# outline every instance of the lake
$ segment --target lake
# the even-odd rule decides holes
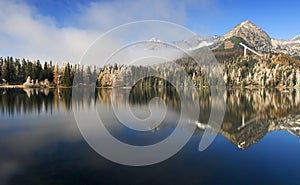
[[[198,90],[200,112],[197,122],[197,127],[188,143],[176,154],[163,162],[147,166],[136,167],[117,164],[103,157],[93,150],[83,137],[77,125],[73,111],[77,109],[87,111],[95,104],[98,108],[98,114],[106,121],[106,127],[114,137],[128,144],[142,146],[158,142],[168,137],[176,126],[176,121],[182,108],[179,95],[172,88],[162,89],[96,89],[94,93],[87,92],[82,88],[81,96],[74,97],[71,89],[10,89],[0,88],[0,103],[0,185],[53,185],[79,185],[112,184],[132,185],[139,184],[227,184],[298,184],[299,180],[300,132],[300,89],[288,89],[283,91],[276,89],[227,89],[222,96],[226,102],[226,108],[223,122],[213,143],[206,150],[199,152],[198,147],[210,114],[212,105],[210,90],[206,88]],[[128,104],[136,116],[142,119],[146,118],[150,115],[149,103],[155,96],[162,100],[151,104],[153,110],[161,112],[165,107],[166,111],[165,118],[160,125],[153,125],[150,131],[138,132],[119,124],[116,117],[110,115],[113,111],[128,112]]]

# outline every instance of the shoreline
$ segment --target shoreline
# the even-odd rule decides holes
[[[260,89],[277,89],[281,91],[283,91],[287,89],[300,89],[300,86],[290,86],[286,87],[282,86],[272,87],[252,86],[226,86],[226,89],[247,89],[251,90]],[[0,88],[5,89],[5,88],[9,89],[13,88],[24,89],[53,89],[57,88],[62,89],[70,89],[74,87],[72,86],[57,86],[39,87],[31,87],[23,85],[0,85]],[[110,86],[104,87],[97,87],[97,86],[94,88],[101,89],[111,89],[115,88],[124,89],[129,89],[132,87],[114,87]],[[196,87],[196,89],[209,88],[208,86],[203,86],[205,87]],[[79,86],[82,87],[92,87],[87,85],[85,86]]]
[[[0,88],[7,88],[8,89],[12,88],[25,89],[29,89],[27,88],[32,89],[46,89],[44,88],[52,89],[57,88],[52,86],[46,87],[30,87],[23,85],[0,85]]]

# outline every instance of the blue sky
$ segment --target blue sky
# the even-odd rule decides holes
[[[245,20],[249,20],[256,24],[269,33],[270,36],[275,38],[288,39],[297,35],[300,34],[300,10],[300,1],[294,0],[287,1],[253,0],[211,0],[206,2],[202,0],[198,1],[185,3],[179,0],[169,2],[175,6],[185,6],[186,16],[185,21],[162,17],[162,20],[166,20],[182,24],[196,32],[204,31],[212,35],[216,34],[221,35],[232,29],[233,26]],[[28,0],[27,3],[36,8],[39,13],[45,16],[53,18],[59,27],[72,26],[82,28],[82,25],[73,22],[72,18],[75,14],[80,15],[85,7],[89,7],[91,3],[101,3],[114,4],[109,1],[79,0],[64,0],[60,1],[46,0]],[[144,18],[137,17],[131,20],[140,20]],[[153,16],[155,20],[160,16]],[[124,3],[124,9],[126,9],[126,3]],[[151,19],[150,16],[145,18]]]
[[[199,34],[214,35],[222,35],[244,20],[249,20],[264,30],[272,37],[283,39],[289,39],[300,34],[300,15],[299,10],[300,4],[298,0],[284,1],[232,0],[147,0],[137,1],[125,0],[115,1],[67,0],[59,0],[55,1],[51,0],[0,0],[0,43],[0,56],[10,55],[18,57],[36,58],[60,60],[73,60],[79,57],[78,53],[82,53],[87,48],[90,43],[102,33],[116,26],[133,21],[149,19],[154,19],[174,22],[184,26]]]

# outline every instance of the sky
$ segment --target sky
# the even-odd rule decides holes
[[[77,63],[84,52],[93,41],[103,33],[115,27],[132,21],[151,20],[160,20],[173,22],[184,26],[198,34],[205,35],[223,35],[242,21],[249,20],[267,32],[272,38],[289,39],[300,34],[300,1],[296,0],[285,1],[255,0],[154,0],[143,0],[139,1],[127,0],[112,1],[104,0],[99,1],[91,0],[42,0],[0,0],[0,57],[10,56],[34,60],[41,59],[39,60],[68,61]]]

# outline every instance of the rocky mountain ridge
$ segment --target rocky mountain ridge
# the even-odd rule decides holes
[[[300,54],[300,36],[297,36],[290,40],[286,40],[272,39],[272,48],[274,52],[287,54],[293,56],[299,56]]]
[[[272,49],[272,44],[270,36],[264,31],[251,22],[247,20],[234,27],[231,31],[227,32],[224,36],[221,37],[221,41],[223,41],[230,38],[234,36],[236,37],[240,37],[246,41],[249,45],[254,47],[255,50],[262,52],[270,52]]]
[[[173,41],[168,41],[173,44],[188,51],[194,51],[206,46],[210,47],[213,51],[216,50],[219,52],[224,50],[225,51],[229,49],[242,49],[241,43],[245,44],[250,48],[260,53],[270,53],[285,54],[291,56],[300,58],[300,34],[289,40],[285,40],[273,38],[270,37],[267,32],[260,28],[250,21],[246,20],[235,26],[232,30],[228,31],[225,35],[221,36],[216,35],[212,36],[194,36],[185,40]],[[156,38],[149,39],[151,45],[150,49],[161,49],[161,46],[167,41],[163,41]]]
[[[231,30],[221,37],[219,42],[223,42],[233,37],[239,37],[243,39],[246,43],[245,44],[249,46],[251,46],[257,51],[263,53],[268,53],[273,52],[271,53],[286,54],[292,56],[300,56],[300,35],[298,35],[293,38],[289,40],[282,40],[274,38],[272,38],[263,30],[257,26],[253,23],[247,20],[241,23],[236,26]]]
[[[225,35],[221,36],[216,36],[208,37],[204,39],[194,39],[194,43],[190,41],[188,43],[194,46],[195,49],[197,49],[196,45],[199,45],[200,42],[206,42],[208,46],[213,50],[217,49],[222,50],[230,49],[240,47],[238,43],[231,42],[234,40],[240,40],[244,44],[258,52],[263,53],[269,53],[286,54],[290,56],[299,57],[300,59],[300,35],[298,35],[293,38],[289,40],[282,40],[270,37],[267,32],[260,28],[250,21],[247,20],[235,26],[232,30],[228,31]],[[235,39],[239,37],[241,39]],[[212,42],[207,42],[208,40]]]

